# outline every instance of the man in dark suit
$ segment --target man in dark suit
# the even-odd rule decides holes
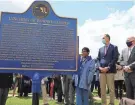
[[[62,96],[63,94],[62,89],[61,76],[59,75],[55,75],[54,80],[54,87],[55,91],[54,92],[56,91],[57,93],[58,100],[57,101],[61,103],[62,101]],[[55,95],[56,94],[54,94],[54,95]]]
[[[121,69],[124,69],[125,75],[125,82],[127,93],[126,91],[127,95],[127,98],[134,99],[135,99],[135,37],[129,37],[126,42],[127,46],[127,48],[123,49],[122,52],[120,59],[120,64],[122,65]]]
[[[114,73],[116,73],[116,65],[115,65],[118,59],[119,54],[118,51],[117,46],[110,44],[110,36],[107,34],[105,34],[102,40],[103,44],[105,44],[105,46],[101,47],[99,50],[98,58],[100,66],[99,68],[100,74],[100,79],[101,93],[102,105],[107,105],[106,96],[106,84],[107,84],[109,89],[110,95],[110,104],[108,105],[114,105],[115,92],[114,91]]]
[[[6,105],[6,101],[8,96],[9,88],[11,88],[13,81],[13,74],[9,73],[0,73],[0,105]]]
[[[19,93],[20,97],[25,96],[23,97],[28,97],[28,93],[31,93],[31,87],[32,83],[30,78],[28,76],[22,75],[22,76],[20,80],[20,86],[19,84],[20,88],[20,93],[19,91],[20,95]]]

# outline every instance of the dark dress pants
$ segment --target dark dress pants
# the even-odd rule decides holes
[[[116,80],[115,83],[115,93],[117,100],[118,98],[122,99],[123,89],[123,80]]]
[[[135,99],[135,73],[133,72],[134,73],[130,73],[126,78],[125,76],[125,80],[126,90],[127,98],[131,99]]]
[[[9,89],[7,88],[0,88],[0,105],[6,105],[6,101],[8,96]]]

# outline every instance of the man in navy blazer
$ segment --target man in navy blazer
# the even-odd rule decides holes
[[[106,96],[106,83],[108,87],[109,88],[110,96],[110,104],[108,105],[114,105],[115,92],[114,91],[114,73],[116,73],[116,63],[118,59],[119,55],[117,46],[111,44],[110,41],[110,36],[107,34],[105,34],[102,40],[102,41],[105,46],[104,46],[99,49],[98,58],[100,66],[99,68],[100,74],[100,79],[101,93],[102,105],[107,105]]]

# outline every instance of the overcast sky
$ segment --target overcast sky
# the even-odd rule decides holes
[[[101,39],[104,33],[106,33],[110,34],[111,38],[111,43],[112,43],[118,46],[119,50],[120,53],[123,48],[124,48],[126,44],[125,43],[127,37],[131,36],[135,36],[135,5],[133,1],[109,1],[111,2],[105,1],[99,1],[101,2],[95,1],[80,1],[76,0],[70,1],[72,0],[67,1],[49,0],[50,3],[54,9],[55,13],[59,15],[59,16],[63,16],[74,17],[78,19],[78,34],[80,37],[80,52],[83,47],[89,47],[91,50],[91,55],[96,58],[98,50],[103,45],[101,41]],[[0,0],[0,11],[17,12],[21,13],[25,11],[30,5],[34,0]]]

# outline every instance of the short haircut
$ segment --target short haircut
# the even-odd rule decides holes
[[[90,52],[89,48],[85,47],[81,50],[84,51],[84,50],[89,53]]]
[[[105,35],[110,41],[110,35],[109,34],[105,34]]]
[[[135,37],[133,36],[129,37],[131,39],[134,41],[135,41]]]

